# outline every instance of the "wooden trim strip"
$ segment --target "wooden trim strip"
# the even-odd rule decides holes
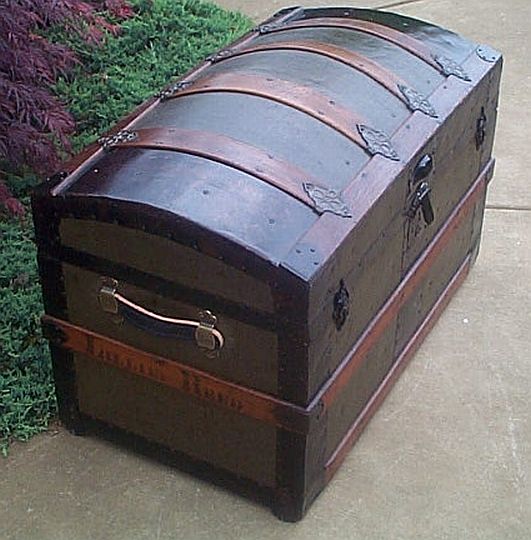
[[[236,51],[232,54],[226,56],[223,60],[255,53],[283,50],[304,52],[308,53],[321,55],[360,71],[388,90],[392,94],[405,104],[407,105],[407,102],[399,89],[399,85],[408,87],[408,84],[389,70],[378,64],[372,60],[360,54],[341,47],[316,41],[296,41],[292,42],[275,42],[252,46]]]
[[[117,143],[113,147],[123,148],[132,147],[174,151],[193,155],[231,167],[261,180],[283,191],[316,211],[315,205],[304,189],[304,183],[309,182],[319,186],[327,183],[314,178],[308,173],[290,163],[281,160],[256,147],[221,134],[211,132],[174,128],[146,128],[135,131],[136,139]]]
[[[207,373],[145,351],[140,350],[115,340],[80,327],[60,319],[45,314],[42,319],[44,334],[53,344],[69,351],[86,355],[92,359],[149,379],[220,407],[293,432],[307,433],[309,428],[309,412],[305,409],[261,392],[222,380]]]
[[[221,73],[205,78],[201,78],[190,87],[175,94],[172,98],[214,92],[230,92],[251,95],[267,99],[282,104],[300,111],[329,126],[366,150],[368,146],[358,131],[357,126],[367,124],[365,119],[351,110],[338,104],[329,97],[307,86],[300,85],[289,81],[268,77],[262,77],[256,74],[250,75],[239,72],[235,73]],[[255,51],[252,49],[246,49],[236,53],[236,56]]]
[[[438,71],[442,73],[441,67],[435,61],[429,48],[425,46],[422,42],[406,34],[395,29],[375,22],[342,18],[332,18],[317,18],[278,25],[265,25],[268,30],[261,32],[264,34],[275,33],[297,29],[312,28],[342,28],[357,31],[380,38],[403,49],[417,57]]]
[[[327,409],[334,402],[338,395],[349,382],[369,352],[397,315],[402,307],[413,294],[433,264],[434,260],[442,254],[458,227],[473,209],[476,202],[485,193],[487,181],[491,167],[488,167],[477,179],[430,243],[424,250],[415,263],[360,337],[349,354],[313,399],[309,408],[317,407],[321,401]]]
[[[326,482],[330,481],[337,471],[367,424],[392,388],[394,384],[435,324],[457,290],[464,281],[470,269],[471,263],[471,255],[469,254],[464,261],[423,322],[401,352],[390,370],[352,425],[334,452],[325,464],[325,472]]]

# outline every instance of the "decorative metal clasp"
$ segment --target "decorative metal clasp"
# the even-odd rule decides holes
[[[438,64],[442,71],[445,76],[449,76],[453,75],[462,80],[470,82],[472,80],[469,76],[461,66],[451,58],[441,55],[433,55],[434,61]]]
[[[162,101],[173,98],[175,95],[189,87],[193,84],[193,81],[180,81],[173,84],[169,87],[161,91],[156,96]]]
[[[417,110],[431,117],[435,118],[439,117],[432,105],[426,97],[417,91],[399,83],[398,87],[400,91],[406,100],[407,103],[410,110],[415,111]]]
[[[117,145],[133,141],[137,139],[138,135],[136,132],[128,130],[122,130],[113,135],[101,137],[98,139],[98,143],[102,146],[103,150],[108,150]]]
[[[208,56],[206,60],[213,64],[228,58],[233,55],[235,51],[232,49],[226,49],[212,55]]]
[[[336,327],[338,331],[343,327],[347,319],[350,312],[350,296],[345,284],[341,279],[339,288],[334,297],[333,319],[335,323]]]
[[[264,24],[257,27],[256,30],[260,35],[264,35],[272,32],[281,27],[285,25],[285,23],[271,23],[267,24]]]
[[[217,317],[208,310],[199,311],[199,324],[195,332],[195,339],[198,346],[210,354],[214,354],[217,348],[217,340],[214,332],[217,321]]]
[[[368,152],[372,155],[379,154],[394,161],[399,161],[400,159],[398,154],[392,145],[391,141],[387,135],[387,134],[382,131],[377,130],[365,125],[359,124],[357,126],[358,131],[365,142],[366,143]]]
[[[311,183],[303,183],[303,188],[313,203],[316,211],[321,214],[327,212],[332,213],[341,217],[349,218],[352,217],[350,210],[341,197],[338,191],[325,187],[316,185]]]

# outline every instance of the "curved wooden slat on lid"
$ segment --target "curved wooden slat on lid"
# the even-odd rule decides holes
[[[304,41],[285,42],[273,42],[261,45],[250,46],[226,55],[216,61],[222,61],[231,58],[255,53],[273,51],[279,50],[304,52],[321,55],[342,63],[361,72],[385,88],[408,106],[408,102],[398,88],[403,87],[408,87],[407,83],[392,72],[370,59],[360,54],[341,47],[317,41]]]
[[[214,92],[226,92],[246,94],[271,100],[298,110],[312,117],[334,129],[351,140],[369,153],[366,143],[356,126],[366,124],[365,119],[351,110],[338,104],[328,96],[307,86],[300,85],[296,83],[271,77],[265,77],[255,74],[247,74],[239,72],[234,73],[219,73],[215,75],[197,80],[193,85],[175,93],[170,99],[183,96]]]
[[[260,149],[227,136],[211,132],[173,128],[146,128],[134,131],[122,132],[102,142],[105,149],[131,147],[174,151],[192,155],[216,162],[235,169],[259,179],[279,189],[310,207],[319,214],[330,212],[343,217],[350,217],[350,211],[341,198],[339,193],[326,187],[326,183],[314,178],[306,172],[292,164],[281,160]]]
[[[317,18],[299,21],[267,25],[260,26],[260,32],[262,35],[272,33],[276,33],[295,29],[310,28],[341,28],[353,30],[377,37],[398,46],[417,57],[438,71],[442,73],[441,67],[435,60],[431,50],[418,40],[402,32],[390,27],[370,21],[362,20],[330,17],[332,18]]]

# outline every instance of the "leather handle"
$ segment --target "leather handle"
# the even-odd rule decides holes
[[[199,348],[209,353],[214,353],[222,348],[224,344],[224,335],[215,328],[218,319],[208,310],[204,310],[199,313],[198,320],[194,320],[168,317],[149,310],[133,302],[117,292],[118,282],[111,278],[102,278],[102,284],[98,293],[98,299],[101,307],[104,312],[119,316],[136,327],[155,335],[174,338],[189,341],[194,341]]]

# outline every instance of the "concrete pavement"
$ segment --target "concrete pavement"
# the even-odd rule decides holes
[[[475,268],[360,439],[334,480],[313,506],[305,520],[295,526],[278,522],[266,508],[94,437],[77,438],[58,429],[13,447],[10,457],[0,461],[0,539],[23,540],[252,539],[441,539],[522,540],[531,538],[531,359],[531,184],[528,174],[531,71],[529,57],[531,22],[530,0],[468,0],[424,0],[395,3],[394,11],[429,20],[499,49],[506,55],[495,155],[499,161],[489,194],[481,253]],[[222,6],[241,9],[259,21],[286,3],[279,1],[261,2],[237,0],[219,0]],[[392,3],[372,1],[364,4],[376,7]]]

